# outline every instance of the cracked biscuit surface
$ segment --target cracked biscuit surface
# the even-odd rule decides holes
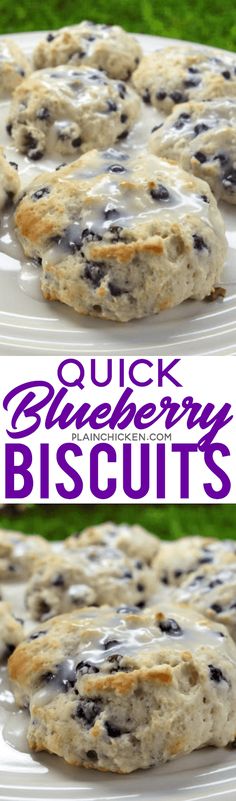
[[[236,98],[218,98],[210,101],[200,102],[193,101],[176,107],[161,126],[153,130],[150,141],[151,150],[157,155],[177,162],[185,169],[207,181],[216,197],[232,204],[236,204]]]
[[[236,58],[234,54],[226,53],[208,48],[180,44],[159,50],[144,57],[132,76],[133,84],[146,104],[151,104],[160,110],[169,113],[176,104],[184,103],[190,100],[210,100],[217,97],[236,97]]]
[[[124,322],[136,318],[140,318],[174,306],[189,298],[202,299],[210,294],[219,281],[226,253],[226,243],[223,221],[213,196],[207,184],[184,171],[178,166],[141,151],[135,155],[111,149],[103,152],[92,151],[53,174],[41,174],[28,188],[19,201],[15,217],[18,234],[26,255],[42,263],[41,287],[45,299],[62,301],[80,313]]]
[[[34,161],[41,159],[45,152],[67,154],[71,155],[75,158],[94,147],[103,148],[111,145],[127,136],[137,117],[140,109],[140,101],[134,90],[122,82],[109,79],[105,74],[87,66],[79,68],[64,66],[60,66],[53,69],[46,69],[33,73],[14,93],[9,115],[7,128],[17,148]]]
[[[99,25],[89,21],[85,21],[76,26],[61,29],[48,34],[37,46],[34,53],[34,63],[35,69],[69,63],[72,67],[87,64],[104,71],[111,77],[127,80],[138,64],[142,55],[141,47],[135,38],[118,26]]]
[[[124,773],[157,765],[206,745],[223,746],[235,740],[236,722],[236,648],[226,629],[219,624],[215,625],[187,607],[169,606],[143,612],[124,606],[120,609],[85,609],[55,618],[45,624],[17,649],[10,659],[9,668],[17,703],[21,706],[29,705],[30,714],[28,741],[34,751],[46,750],[62,757],[71,764],[108,771]]]

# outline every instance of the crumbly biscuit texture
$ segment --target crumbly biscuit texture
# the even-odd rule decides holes
[[[3,601],[0,601],[0,664],[5,663],[16,647],[20,643],[24,636],[22,623],[12,615],[9,604]]]
[[[73,610],[77,607],[96,605],[100,606],[105,603],[110,605],[122,603],[122,602],[143,607],[155,589],[157,583],[155,573],[150,567],[143,563],[141,569],[139,564],[120,550],[110,547],[91,546],[84,548],[78,548],[74,550],[63,550],[58,554],[51,556],[50,560],[44,560],[29,582],[26,593],[26,604],[31,616],[36,620],[42,619]]]
[[[8,129],[16,147],[32,160],[37,161],[46,153],[52,154],[57,153],[71,155],[75,158],[94,147],[105,148],[127,137],[139,113],[140,101],[133,89],[122,82],[109,79],[104,73],[89,67],[74,68],[70,66],[60,66],[53,69],[46,69],[34,73],[18,88],[13,97],[8,120]]]
[[[86,609],[53,619],[32,634],[30,639],[19,646],[10,659],[9,667],[17,702],[23,706],[29,704],[30,716],[28,739],[30,747],[37,751],[46,750],[62,757],[70,764],[123,773],[160,764],[205,745],[224,746],[235,740],[236,722],[236,648],[226,629],[219,624],[213,624],[186,607],[170,606],[141,612],[136,609]]]
[[[135,38],[118,26],[97,25],[91,22],[86,21],[70,28],[64,28],[49,34],[37,46],[34,53],[34,63],[35,69],[69,63],[72,67],[87,64],[104,71],[111,77],[127,80],[139,63],[142,53],[141,47]]]
[[[12,94],[17,87],[31,71],[30,63],[19,47],[10,39],[1,39],[0,44],[0,97],[6,97]]]
[[[163,111],[169,113],[176,104],[184,103],[190,100],[210,100],[217,97],[236,97],[236,56],[208,48],[179,44],[159,50],[144,57],[133,75],[133,84],[146,103],[150,104]]]
[[[42,291],[45,299],[62,301],[80,313],[124,322],[136,318],[140,318],[174,306],[189,298],[202,299],[210,294],[219,282],[226,253],[226,243],[223,220],[208,185],[180,168],[143,151],[134,155],[111,149],[103,152],[92,151],[54,174],[42,174],[32,183],[19,201],[15,217],[18,234],[26,255],[42,261]]]
[[[0,580],[6,580],[10,579],[14,580],[19,579],[24,579],[31,575],[36,567],[38,560],[50,553],[50,544],[43,538],[36,535],[31,535],[27,536],[19,532],[0,529]]]
[[[8,207],[12,202],[16,196],[19,191],[20,187],[20,183],[19,178],[17,172],[17,166],[14,162],[10,163],[6,159],[3,148],[0,147],[0,211],[1,211]]]
[[[192,101],[176,107],[163,124],[152,132],[150,142],[151,150],[157,155],[177,162],[185,169],[207,181],[217,198],[233,204],[236,204],[236,98],[219,98],[210,101],[200,102]]]
[[[144,563],[150,564],[158,552],[160,547],[160,541],[158,537],[152,535],[139,525],[130,526],[126,524],[117,524],[109,522],[103,524],[87,528],[81,532],[75,533],[65,541],[65,547],[73,550],[79,547],[85,547],[91,545],[95,545],[118,548],[129,556],[136,559],[136,563],[141,571]]]

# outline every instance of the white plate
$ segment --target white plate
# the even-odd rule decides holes
[[[124,776],[113,774],[107,774],[70,767],[64,763],[62,759],[42,753],[31,756],[25,744],[25,733],[27,725],[27,717],[16,709],[6,681],[6,669],[0,669],[0,801],[92,801],[211,801],[236,801],[236,751],[229,749],[204,749],[165,765],[161,768],[137,772]],[[25,585],[14,585],[9,583],[1,586],[5,599],[11,601],[20,616],[24,615],[23,599],[25,590]]]
[[[0,260],[0,354],[45,354],[51,355],[72,354],[124,354],[168,354],[172,355],[197,354],[236,354],[236,255],[235,208],[224,205],[223,209],[230,248],[222,282],[227,291],[226,299],[212,303],[188,301],[173,310],[166,311],[141,321],[134,321],[127,324],[108,322],[80,316],[62,304],[45,302],[42,298],[39,289],[39,272],[27,266],[21,267],[19,259],[12,258],[2,253]],[[51,169],[56,166],[46,161],[29,166],[27,159],[17,156],[4,133],[4,116],[2,108],[0,140],[4,139],[10,159],[18,160],[22,177],[24,182],[30,179],[32,170],[41,171],[46,167]],[[147,36],[138,36],[146,53],[170,44],[173,40]],[[26,53],[30,53],[42,34],[18,34],[14,37]],[[157,112],[145,108],[145,118],[150,131],[153,123],[153,113],[157,121]],[[57,164],[63,159],[59,158]]]

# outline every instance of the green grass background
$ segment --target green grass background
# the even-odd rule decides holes
[[[62,538],[89,525],[110,520],[117,522],[139,523],[155,534],[167,539],[174,539],[184,535],[194,535],[198,534],[223,538],[236,538],[236,505],[124,505],[97,505],[29,505],[25,507],[4,507],[0,513],[0,527],[19,529],[27,533],[39,533],[50,539]]]
[[[236,23],[235,0],[192,0],[164,0],[164,2],[153,0],[110,0],[81,0],[77,3],[73,0],[32,0],[22,0],[16,3],[0,0],[0,25],[1,33],[11,33],[15,31],[24,31],[48,29],[74,23],[89,18],[95,21],[113,24],[118,23],[132,31],[197,41],[234,50],[236,43]]]

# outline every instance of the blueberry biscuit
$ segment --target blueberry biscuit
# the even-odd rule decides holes
[[[50,553],[50,544],[40,536],[25,536],[21,533],[14,531],[0,529],[0,580],[17,579],[23,579],[31,575],[39,559]]]
[[[145,103],[151,104],[162,111],[169,113],[176,104],[184,103],[190,100],[208,100],[218,97],[232,96],[236,98],[236,57],[232,54],[226,54],[219,51],[202,47],[183,45],[176,45],[155,52],[144,57],[133,75],[133,84],[142,97]]]
[[[151,149],[156,155],[178,162],[182,167],[208,182],[217,199],[222,199],[230,203],[236,204],[236,98],[217,99],[211,101],[199,102],[194,101],[175,107],[162,126],[152,132],[150,143]]]
[[[99,25],[86,21],[78,25],[49,33],[46,38],[38,44],[34,53],[34,63],[35,69],[60,65],[69,63],[72,67],[87,64],[100,70],[104,70],[111,78],[119,78],[126,81],[139,63],[142,53],[141,47],[133,36],[127,33],[118,26]]]
[[[75,533],[65,541],[65,547],[71,549],[76,550],[80,547],[85,547],[89,545],[95,545],[118,548],[129,556],[136,559],[136,565],[141,571],[144,563],[150,564],[158,552],[160,545],[160,541],[158,537],[154,537],[139,525],[130,526],[126,524],[117,525],[113,523],[109,522],[107,523],[90,527],[81,532]]]
[[[162,542],[158,553],[153,562],[153,568],[155,571],[158,581],[167,586],[178,585],[183,583],[188,575],[197,570],[200,570],[206,566],[219,567],[224,559],[225,563],[231,564],[236,561],[236,542],[229,540],[220,540],[198,536],[184,537],[176,541],[168,542]]]
[[[16,88],[31,71],[30,65],[28,60],[18,46],[14,42],[9,39],[0,39],[0,96],[5,97],[13,93]]]
[[[226,625],[233,639],[236,641],[236,563],[235,556],[230,558],[230,553],[222,555],[218,563],[214,565],[204,565],[189,576],[183,583],[178,593],[177,598],[196,607],[201,612],[212,620],[217,621]]]
[[[139,564],[118,549],[109,547],[89,546],[85,548],[79,548],[71,551],[63,550],[58,554],[51,556],[50,560],[43,560],[29,582],[26,593],[26,605],[32,618],[37,620],[70,611],[76,607],[96,605],[100,606],[105,603],[110,605],[124,603],[136,605],[140,608],[144,607],[147,600],[154,591],[157,583],[154,571],[148,566],[144,564],[141,570]]]
[[[17,164],[9,163],[5,157],[4,153],[3,148],[0,147],[0,211],[4,210],[14,199],[18,192],[19,192],[20,184],[19,178],[17,172]]]
[[[19,202],[15,218],[18,234],[24,250],[27,255],[42,262],[43,271],[41,286],[46,300],[59,300],[71,306],[79,313],[122,321],[143,317],[176,305],[189,297],[201,299],[210,294],[220,278],[226,252],[226,243],[223,221],[211,191],[206,183],[186,173],[179,167],[145,152],[132,156],[125,152],[110,150],[104,152],[92,151],[53,174],[41,174],[28,188]]]
[[[225,746],[235,739],[236,723],[236,647],[224,626],[212,623],[187,608],[171,605],[139,613],[137,609],[86,609],[53,619],[34,633],[29,640],[20,645],[10,659],[9,668],[17,703],[21,706],[29,705],[30,713],[28,740],[30,748],[37,751],[45,750],[63,757],[70,764],[103,770],[124,773],[157,765],[206,745]]]
[[[45,152],[54,153],[71,154],[76,158],[80,154],[94,147],[104,148],[126,137],[138,115],[141,101],[132,89],[121,82],[112,80],[99,71],[89,67],[76,68],[59,66],[54,69],[46,69],[32,74],[16,91],[12,101],[7,128],[17,148],[33,160],[39,160]]]
[[[23,638],[23,628],[21,622],[14,617],[11,613],[10,608],[8,603],[0,601],[0,664],[6,661]]]

